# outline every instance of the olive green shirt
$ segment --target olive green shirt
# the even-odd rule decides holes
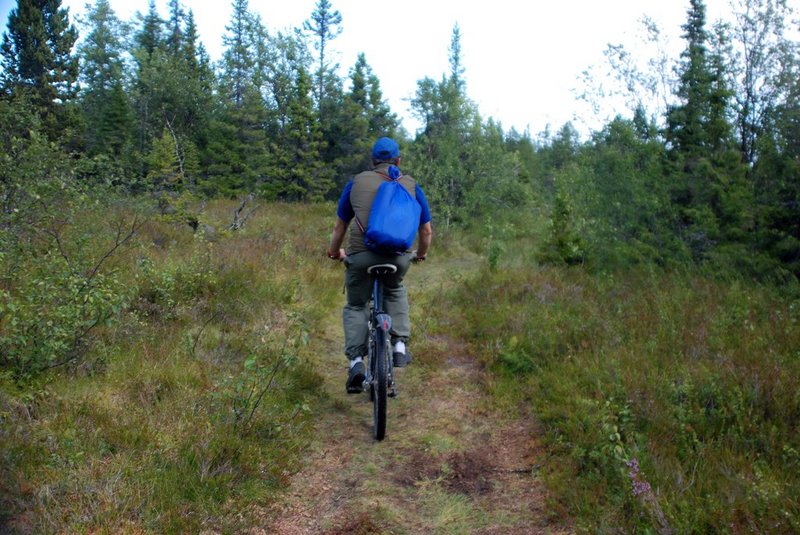
[[[355,216],[365,229],[368,225],[370,210],[374,199],[381,184],[388,180],[388,163],[381,163],[372,170],[362,172],[354,177],[350,195],[350,200]],[[365,237],[358,223],[354,221],[351,225],[349,241],[346,254],[351,255],[369,250],[364,243]],[[409,193],[412,197],[416,199],[416,182],[410,175],[403,175],[397,180]]]

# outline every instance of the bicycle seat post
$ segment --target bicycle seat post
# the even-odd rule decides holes
[[[397,267],[393,264],[378,264],[367,267],[367,273],[373,276],[373,296],[375,312],[377,314],[382,312],[383,302],[382,290],[381,285],[383,277],[397,272]]]

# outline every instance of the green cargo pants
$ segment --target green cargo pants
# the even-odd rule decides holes
[[[345,259],[347,302],[343,310],[343,322],[345,338],[345,354],[350,359],[367,355],[369,308],[369,303],[372,291],[372,279],[366,270],[371,265],[389,263],[396,265],[398,269],[396,273],[384,278],[384,309],[392,318],[391,338],[393,343],[398,340],[407,341],[410,331],[407,292],[402,282],[411,262],[411,253],[387,256],[367,251],[350,255]]]

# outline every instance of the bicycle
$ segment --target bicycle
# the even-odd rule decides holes
[[[393,362],[390,338],[390,331],[392,327],[392,320],[390,315],[383,310],[383,277],[393,274],[398,270],[394,264],[377,264],[367,268],[367,273],[373,277],[373,290],[370,311],[366,375],[362,388],[369,391],[370,400],[373,404],[373,439],[380,441],[384,439],[386,430],[388,397],[396,397],[397,393],[393,378]]]

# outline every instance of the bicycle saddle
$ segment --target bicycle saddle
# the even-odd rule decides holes
[[[386,263],[388,264],[378,264],[367,267],[367,274],[384,275],[392,274],[397,271],[397,267],[395,265]]]

